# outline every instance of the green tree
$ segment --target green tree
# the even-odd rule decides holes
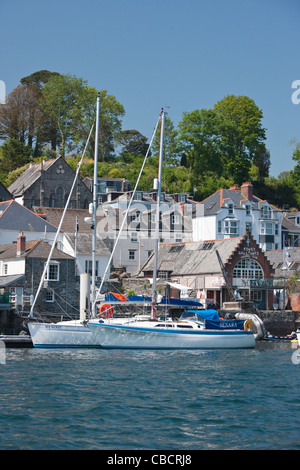
[[[53,119],[59,131],[61,139],[60,153],[64,157],[67,148],[72,149],[80,140],[79,135],[86,118],[91,112],[91,108],[95,109],[95,102],[96,90],[88,87],[83,79],[68,75],[58,75],[53,77],[45,83],[42,89],[42,97],[41,102],[42,108],[46,114]]]
[[[131,154],[133,156],[141,155],[145,155],[148,149],[147,141],[147,137],[143,136],[139,131],[132,129],[134,130],[123,130],[118,133],[115,138],[116,142],[121,146],[121,155],[127,154]]]
[[[30,161],[31,148],[18,140],[14,138],[6,139],[1,148],[0,163],[0,172],[4,173],[8,173],[24,165]]]
[[[266,137],[265,129],[262,126],[263,113],[257,106],[253,100],[246,96],[240,96],[228,95],[213,107],[217,114],[220,137],[220,148],[224,162],[224,168],[227,177],[232,177],[236,183],[240,184],[247,179],[251,165],[258,152],[262,150],[264,141]]]

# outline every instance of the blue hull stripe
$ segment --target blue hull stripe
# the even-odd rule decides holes
[[[200,330],[183,329],[185,330],[176,329],[150,328],[136,327],[124,326],[120,325],[98,324],[88,323],[91,325],[95,325],[102,328],[111,328],[127,330],[146,332],[165,334],[173,334],[179,335],[177,334],[200,335],[217,335],[221,336],[228,335],[238,335],[242,336],[247,335],[252,335],[253,333],[252,331],[236,330],[204,330],[198,329]]]

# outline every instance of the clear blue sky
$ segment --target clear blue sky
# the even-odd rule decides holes
[[[245,95],[253,99],[264,115],[263,125],[267,130],[267,147],[271,153],[271,175],[277,177],[279,173],[294,168],[292,157],[296,142],[300,141],[300,106],[292,103],[292,82],[300,79],[300,0],[66,0],[0,0],[0,22],[1,56],[0,79],[5,82],[7,95],[19,84],[21,78],[42,69],[80,76],[98,90],[106,89],[124,106],[126,114],[123,120],[123,129],[136,129],[150,139],[161,108],[165,108],[176,127],[184,111],[211,107],[228,94]]]

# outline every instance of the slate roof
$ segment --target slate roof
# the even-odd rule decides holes
[[[288,261],[289,269],[284,269],[285,263],[284,264],[285,254],[285,250],[272,250],[263,252],[269,260],[275,270],[275,277],[289,277],[295,274],[300,272],[300,248],[289,248],[288,251],[289,256]]]
[[[166,244],[161,244],[159,249],[158,260],[158,271],[171,271],[172,275],[188,275],[221,273],[220,265],[217,257],[216,250],[217,249],[224,264],[228,261],[233,252],[244,237],[238,237],[229,239],[201,241],[202,242],[193,242]],[[143,272],[153,270],[153,255],[140,270]]]
[[[41,177],[41,163],[40,163],[30,165],[8,188],[11,193],[12,193],[14,197],[20,197],[24,192],[28,188],[37,180]],[[43,162],[43,171],[47,170],[56,160],[47,160]]]
[[[234,204],[237,208],[242,207],[242,203],[248,201],[248,200],[242,193],[240,189],[221,189],[216,192],[210,196],[199,203],[204,206],[204,216],[214,215],[218,213],[223,206],[223,202],[227,200],[232,200]],[[265,201],[253,195],[253,199],[251,203],[254,208],[259,209],[260,207]],[[278,210],[280,209],[274,208]]]
[[[77,238],[77,255],[83,254],[92,253],[92,234],[84,233],[78,233]],[[109,257],[111,253],[107,247],[103,240],[97,237],[96,240],[96,255],[101,255]],[[66,234],[67,238],[73,247],[75,247],[75,234]]]
[[[27,231],[44,232],[46,227],[47,232],[57,232],[57,227],[41,218],[40,216],[34,213],[14,200],[9,200],[11,201],[0,202],[0,230],[10,230]]]
[[[42,240],[36,240],[32,241],[26,241],[26,250],[21,255],[17,256],[17,243],[10,244],[6,245],[0,245],[0,259],[12,259],[16,258],[20,259],[25,258],[41,258],[47,259],[51,250],[51,246],[46,242]],[[55,247],[51,259],[74,259],[73,257],[67,254],[56,248]]]

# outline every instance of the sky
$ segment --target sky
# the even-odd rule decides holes
[[[300,0],[53,0],[0,0],[0,33],[1,47],[0,78],[5,84],[6,96],[19,84],[21,78],[43,69],[80,77],[97,90],[105,89],[123,105],[126,113],[122,122],[122,129],[136,129],[150,140],[162,106],[176,127],[185,112],[204,108],[208,109],[229,94],[249,96],[263,112],[263,126],[266,130],[266,145],[271,157],[270,175],[277,177],[281,172],[293,169],[295,163],[291,157],[300,139],[300,79]],[[298,80],[299,84],[294,90],[291,85]]]

